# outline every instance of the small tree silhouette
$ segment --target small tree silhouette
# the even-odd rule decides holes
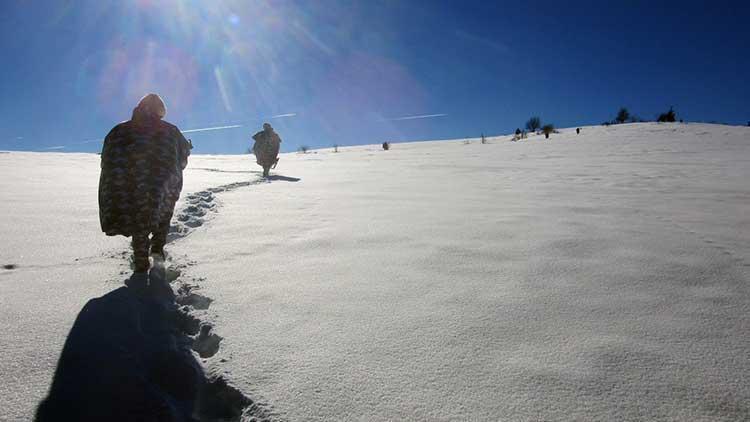
[[[676,115],[673,109],[673,107],[670,107],[669,111],[665,113],[660,114],[657,119],[657,122],[675,122],[676,120]]]
[[[481,143],[486,145],[487,141],[483,133],[481,135]]]
[[[543,133],[545,134],[545,138],[549,138],[549,135],[554,132],[554,125],[552,124],[547,124],[542,127],[542,128]]]
[[[298,152],[303,153],[307,153],[309,149],[309,146],[305,145],[302,145],[298,147]]]
[[[530,132],[534,132],[541,127],[541,121],[539,117],[537,116],[532,116],[526,123],[526,127]]]
[[[338,144],[335,144],[333,145],[334,151],[332,152],[337,153],[338,153],[338,146],[339,148]]]
[[[627,109],[623,107],[618,111],[618,112],[615,120],[619,123],[621,124],[625,122],[629,119],[630,115]]]

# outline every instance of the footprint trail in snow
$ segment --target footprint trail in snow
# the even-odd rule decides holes
[[[192,341],[191,348],[205,363],[219,352],[223,338],[216,331],[214,325],[206,320],[207,311],[214,300],[200,293],[199,283],[206,280],[184,274],[186,268],[196,264],[192,260],[182,264],[172,257],[168,257],[167,263],[156,261],[151,273],[152,283],[160,278],[170,285],[175,293],[176,316],[178,329]],[[273,413],[269,405],[252,399],[231,384],[215,369],[212,373],[207,373],[204,394],[198,407],[201,420],[213,420],[236,421],[246,420],[259,421],[276,421],[282,419]],[[214,187],[187,195],[183,206],[177,212],[170,229],[168,243],[187,236],[206,223],[212,213],[216,213],[220,207],[215,194],[266,182],[263,178],[258,180],[239,182]]]

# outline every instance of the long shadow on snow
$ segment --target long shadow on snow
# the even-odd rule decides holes
[[[181,310],[175,302],[175,297],[165,278],[162,267],[160,274],[156,268],[150,274],[151,283],[147,285],[147,276],[134,274],[126,283],[129,287],[121,287],[87,303],[80,312],[68,336],[61,354],[48,396],[39,404],[35,421],[167,421],[174,422],[204,420],[238,421],[244,410],[254,403],[219,377],[207,378],[191,351],[193,340],[189,335],[200,332],[200,322]]]
[[[196,168],[190,168],[190,170],[200,170],[212,172],[227,173],[253,173],[252,171],[240,170],[224,170],[212,168],[200,168],[194,167]]]
[[[261,178],[256,181],[259,183],[266,181],[278,181],[297,182],[301,180],[301,178],[279,175],[273,174],[275,175],[270,175],[264,178],[262,176],[262,171],[249,171],[249,173],[257,175]]]
[[[291,177],[279,175],[271,175],[267,177],[266,176],[266,180],[275,181],[297,182],[301,180],[300,178]]]

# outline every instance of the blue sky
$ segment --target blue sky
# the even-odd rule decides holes
[[[681,2],[667,1],[588,2],[532,1],[383,1],[97,0],[61,1],[7,0],[0,2],[0,85],[0,150],[100,151],[102,137],[119,121],[127,120],[138,99],[147,92],[161,93],[168,106],[167,120],[185,130],[235,125],[240,127],[189,133],[198,153],[243,153],[250,144],[250,135],[268,120],[281,135],[287,152],[304,144],[313,147],[461,137],[510,133],[534,114],[559,127],[595,124],[612,119],[620,105],[649,120],[672,105],[684,120],[746,124],[750,119],[750,49],[750,1]]]

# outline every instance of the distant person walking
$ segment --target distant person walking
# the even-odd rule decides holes
[[[263,130],[256,133],[252,138],[255,142],[253,148],[253,152],[256,157],[256,163],[263,168],[263,177],[268,177],[270,169],[275,168],[278,162],[278,156],[280,148],[281,139],[271,126],[269,123],[263,123]]]
[[[149,252],[156,258],[164,260],[164,247],[175,205],[183,185],[183,170],[186,166],[192,145],[182,134],[176,126],[162,120],[166,113],[166,108],[161,98],[155,94],[148,94],[140,100],[133,112],[131,120],[116,125],[109,133],[105,139],[101,155],[101,172],[99,184],[99,207],[101,230],[109,236],[121,235],[131,236],[134,255],[135,272],[146,272],[150,267]]]

